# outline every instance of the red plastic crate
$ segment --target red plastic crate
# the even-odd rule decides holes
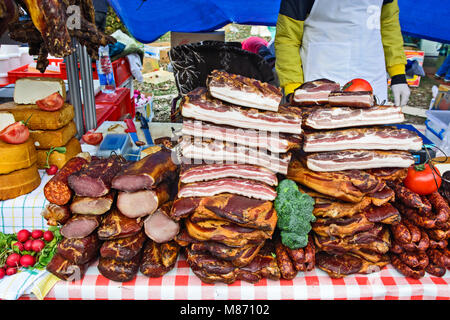
[[[117,88],[124,83],[128,78],[132,76],[131,71],[128,60],[123,57],[112,62],[114,77]],[[60,65],[62,76],[67,80],[67,72],[65,63],[61,63]],[[92,65],[93,79],[98,80],[98,77],[96,64],[95,61]]]
[[[38,71],[34,72],[29,72],[28,69],[28,64],[12,70],[8,72],[8,75],[10,84],[15,83],[17,79],[21,78],[30,77],[44,77],[55,78],[64,79],[64,75],[62,74],[62,70],[61,68],[63,59],[49,59],[50,64],[51,63],[55,63],[60,65],[60,72],[46,72],[42,73]]]
[[[132,103],[130,95],[130,89],[125,87],[121,88],[116,88],[115,94],[105,94],[100,91],[95,98],[95,103],[97,107],[102,106],[117,106],[117,111],[119,115],[117,120],[122,116],[128,113],[133,117],[135,116],[135,112],[134,103]]]
[[[111,105],[99,105],[101,106],[96,106],[96,111],[97,127],[98,127],[105,121],[116,121],[121,117],[118,117],[118,113],[117,106]]]

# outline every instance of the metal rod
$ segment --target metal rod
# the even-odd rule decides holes
[[[84,122],[83,118],[83,114],[82,99],[80,91],[79,74],[78,68],[77,55],[76,50],[72,54],[66,57],[67,73],[68,84],[71,104],[74,106],[75,114],[75,120],[77,131],[76,138],[80,139],[85,132]],[[74,38],[71,40],[77,45],[76,39]]]
[[[83,97],[85,118],[86,126],[86,130],[96,129],[97,125],[96,114],[96,110],[94,90],[92,70],[92,59],[88,54],[85,46],[79,45],[77,51],[80,60],[81,82]]]

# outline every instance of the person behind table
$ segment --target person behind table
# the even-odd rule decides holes
[[[399,9],[397,0],[282,0],[276,26],[275,48],[276,58],[276,70],[286,97],[304,82],[324,78],[338,82],[341,86],[354,78],[362,78],[369,81],[379,102],[388,101],[387,90],[387,71],[391,78],[391,88],[393,93],[395,105],[403,106],[407,103],[410,93],[405,74],[406,57],[403,46],[403,41],[399,21]]]
[[[440,51],[442,51],[442,55],[446,56],[446,58],[436,73],[435,76],[436,79],[443,79],[445,83],[450,83],[450,52],[448,49],[448,45],[444,43],[441,47]]]
[[[107,0],[93,0],[93,3],[95,11],[95,22],[97,27],[100,31],[104,32],[106,27],[106,18],[108,10],[108,5],[109,7]]]

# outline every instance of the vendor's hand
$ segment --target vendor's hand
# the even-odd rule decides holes
[[[391,78],[391,87],[394,97],[394,104],[397,106],[406,106],[409,99],[410,93],[410,89],[406,81],[406,79],[405,75],[398,75]]]

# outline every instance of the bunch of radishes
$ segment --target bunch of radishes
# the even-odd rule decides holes
[[[18,268],[23,267],[33,267],[36,263],[38,254],[43,250],[47,243],[54,239],[54,233],[49,230],[45,231],[41,230],[35,230],[31,231],[23,229],[16,234],[17,240],[11,243],[11,247],[1,254],[8,254],[3,267],[0,267],[0,280],[6,275],[12,275],[16,273]]]

